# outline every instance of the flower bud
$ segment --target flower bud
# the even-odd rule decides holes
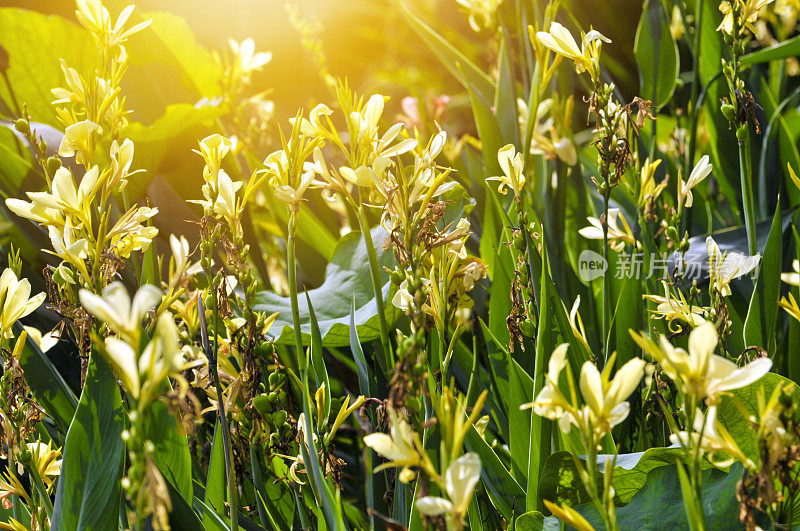
[[[254,406],[259,413],[263,415],[267,414],[272,410],[271,405],[266,394],[261,394],[256,396],[253,400]]]
[[[729,121],[733,121],[735,116],[735,111],[732,105],[726,103],[721,106],[721,110],[725,118]]]
[[[17,131],[25,135],[27,135],[30,131],[28,122],[24,118],[19,118],[14,122],[14,126]]]
[[[736,136],[738,141],[742,142],[746,139],[748,131],[748,128],[746,124],[739,127],[736,132]]]

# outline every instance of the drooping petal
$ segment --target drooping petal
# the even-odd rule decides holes
[[[604,398],[602,381],[601,376],[595,364],[587,360],[582,366],[579,385],[583,398],[593,411],[598,412],[603,408]]]
[[[453,506],[451,502],[443,498],[432,496],[426,496],[416,500],[416,509],[422,514],[429,516],[437,516],[450,513],[452,510]]]

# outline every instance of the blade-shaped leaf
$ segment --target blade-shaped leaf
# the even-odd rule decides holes
[[[117,529],[121,494],[121,480],[123,471],[125,448],[121,435],[124,425],[122,401],[116,378],[105,360],[93,349],[91,353],[83,390],[64,445],[62,468],[57,487],[52,524],[52,530],[95,529]]]
[[[307,290],[307,294],[314,308],[324,346],[350,346],[349,326],[351,301],[355,301],[355,321],[361,341],[366,342],[381,337],[377,316],[377,305],[374,299],[366,247],[360,234],[354,232],[343,237],[337,244],[333,257],[326,270],[325,280],[319,288]],[[285,344],[294,343],[290,298],[279,296],[273,292],[263,291],[256,294],[254,301],[255,311],[280,312],[272,328],[278,333],[277,342]],[[372,236],[375,243],[384,297],[388,298],[391,285],[385,268],[393,268],[393,257],[391,252],[381,250],[382,244],[387,235],[383,228],[377,227],[372,230]],[[308,304],[299,293],[299,310],[304,341],[310,343],[310,314]],[[393,305],[387,304],[387,322],[392,323],[397,312]]]
[[[640,72],[641,90],[642,97],[652,101],[655,109],[661,108],[671,97],[675,89],[679,68],[679,60],[678,49],[670,31],[669,22],[661,2],[657,0],[647,0],[637,30],[634,51]]]

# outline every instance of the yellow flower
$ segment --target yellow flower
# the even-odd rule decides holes
[[[249,76],[252,72],[260,70],[265,65],[272,59],[272,52],[255,52],[255,46],[252,38],[248,38],[239,43],[232,39],[229,39],[229,45],[234,56],[234,68],[244,76]]]
[[[9,518],[8,523],[0,522],[0,529],[4,530],[13,531],[29,531],[27,527],[23,524],[13,518]],[[5,508],[5,499],[3,504]],[[12,507],[9,505],[9,509]]]
[[[798,177],[789,163],[787,163],[787,167],[790,177],[792,181],[799,190],[800,188],[800,177]]]
[[[538,105],[534,125],[532,131],[530,153],[543,155],[549,159],[558,158],[569,166],[574,166],[577,162],[577,153],[574,142],[569,138],[565,136],[556,128],[554,116],[547,116],[554,110],[555,104],[553,98],[547,98]],[[560,117],[562,126],[571,122],[574,105],[573,98],[569,96],[559,110],[564,114]],[[522,132],[527,125],[528,113],[527,103],[521,98],[517,98],[518,115]]]
[[[521,405],[520,409],[527,409],[532,407],[536,414],[551,420],[558,420],[564,431],[569,431],[570,415],[566,412],[574,410],[569,401],[561,392],[559,388],[559,382],[560,374],[567,364],[566,355],[569,345],[565,343],[560,345],[552,352],[548,364],[548,371],[545,378],[545,385],[535,398],[534,402]]]
[[[186,362],[181,351],[177,327],[171,314],[165,312],[160,315],[153,338],[139,355],[129,343],[116,337],[108,337],[105,341],[105,351],[108,360],[118,378],[128,392],[142,403],[149,403],[155,398],[162,387],[166,384],[167,378],[176,378],[182,388],[187,384],[180,373],[202,363],[202,360]]]
[[[774,0],[733,0],[739,4],[739,22],[740,26],[744,26],[754,34],[758,33],[754,25],[758,17],[758,12],[764,7]],[[732,35],[734,30],[735,20],[735,8],[727,1],[722,1],[719,6],[719,10],[724,15],[721,24],[717,27],[717,31]]]
[[[596,30],[592,30],[583,37],[582,48],[578,48],[576,41],[567,29],[557,22],[551,22],[550,32],[537,32],[537,38],[539,42],[557,54],[572,60],[578,74],[588,71],[592,79],[597,81],[599,74],[599,58],[602,42],[610,43],[611,41]]]
[[[718,342],[718,334],[713,324],[705,322],[692,330],[689,337],[688,352],[681,348],[676,348],[662,335],[658,345],[648,338],[631,331],[633,338],[641,348],[656,360],[679,387],[684,394],[694,396],[697,401],[705,399],[712,405],[716,403],[723,392],[743,387],[758,380],[771,369],[772,361],[768,358],[759,358],[744,366],[740,367],[723,357],[713,354]]]
[[[52,226],[47,227],[53,251],[45,251],[58,257],[65,262],[76,268],[81,275],[88,281],[90,277],[85,261],[89,250],[88,243],[85,238],[76,238],[74,231],[68,219],[62,230]]]
[[[190,264],[190,251],[189,244],[184,236],[177,237],[176,235],[172,234],[169,239],[172,255],[169,274],[170,282],[170,287],[176,286],[181,279],[185,277],[190,278],[202,271],[202,267],[200,263]]]
[[[643,375],[645,362],[638,358],[633,358],[624,364],[616,373],[612,380],[610,376],[614,363],[609,361],[601,375],[594,362],[586,361],[582,367],[579,385],[582,396],[586,404],[580,411],[579,418],[587,427],[594,430],[598,438],[606,434],[615,426],[623,421],[629,414],[630,406],[626,399],[630,396],[639,384]]]
[[[5,205],[14,213],[19,216],[42,224],[60,226],[64,223],[61,209],[48,206],[50,202],[43,202],[39,200],[28,202],[15,198],[8,198]],[[45,192],[28,192],[29,199],[33,193],[35,198],[37,194],[42,194]]]
[[[338,430],[342,423],[357,409],[365,402],[365,396],[359,396],[352,405],[349,404],[350,398],[348,394],[343,402],[337,415],[326,437],[329,442]]]
[[[61,59],[61,66],[68,88],[56,88],[51,90],[52,94],[57,98],[52,103],[55,105],[70,103],[74,105],[85,103],[86,97],[84,86],[80,76],[76,70],[69,67],[65,61]]]
[[[689,305],[682,293],[678,291],[678,297],[672,296],[669,286],[667,282],[662,282],[665,292],[665,296],[647,295],[642,296],[646,299],[657,303],[658,305],[653,312],[654,316],[658,318],[663,318],[667,320],[669,330],[674,333],[680,333],[683,329],[679,326],[673,329],[672,325],[674,321],[681,321],[693,328],[705,322],[703,315],[703,308]]]
[[[479,32],[483,29],[492,29],[496,26],[495,17],[496,12],[503,0],[455,0],[469,16],[468,21],[470,26],[475,32]]]
[[[616,252],[620,252],[624,251],[626,243],[638,248],[638,244],[628,223],[618,208],[610,208],[608,212],[608,243],[610,248]],[[588,239],[603,240],[603,224],[598,218],[590,217],[588,219],[590,226],[579,229],[579,234]],[[618,222],[618,217],[621,221],[621,228]]]
[[[709,159],[708,155],[704,155],[693,168],[687,181],[685,183],[680,177],[678,180],[678,204],[687,207],[691,207],[693,203],[693,198],[691,190],[707,177],[711,173],[713,166],[709,163]]]
[[[547,509],[555,516],[564,523],[574,528],[578,531],[594,531],[594,527],[578,512],[568,505],[560,506],[547,500],[542,500]]]
[[[370,143],[377,138],[378,124],[384,109],[385,96],[378,94],[374,94],[369,99],[363,110],[359,112],[353,111],[348,118],[348,120],[356,134],[355,139],[357,143],[362,145]]]
[[[93,143],[93,133],[101,134],[102,130],[98,124],[88,120],[84,120],[67,127],[59,148],[58,154],[63,157],[70,157],[75,156],[77,164],[84,164],[92,159]]]
[[[581,297],[578,295],[569,314],[569,323],[574,337],[586,348],[587,352],[590,351],[582,319],[579,312],[580,303]],[[566,310],[566,306],[564,306],[565,312]]]
[[[670,440],[673,444],[677,444],[687,448],[693,448],[700,446],[704,452],[708,454],[709,461],[717,467],[728,467],[736,460],[741,461],[749,471],[755,466],[743,453],[735,441],[721,424],[717,420],[717,407],[712,405],[704,415],[701,410],[696,410],[691,434],[687,431],[681,431],[671,434]],[[716,459],[718,453],[728,454],[726,459]]]
[[[662,160],[658,159],[651,163],[647,158],[642,166],[640,177],[640,188],[638,200],[638,204],[641,209],[647,209],[652,202],[656,200],[666,187],[668,183],[667,179],[662,180],[662,182],[656,185],[655,180],[655,172]]]
[[[800,262],[795,258],[792,263],[793,272],[785,273],[781,273],[781,279],[782,281],[793,286],[800,286]]]
[[[686,29],[682,15],[680,7],[676,3],[673,8],[670,24],[670,31],[672,36],[675,41],[679,41],[685,33]]]
[[[27,316],[39,307],[45,300],[47,294],[41,293],[30,298],[31,286],[27,279],[18,280],[16,275],[12,269],[6,268],[0,276],[0,335],[7,339],[13,337],[12,326],[20,319]]]
[[[115,139],[112,143],[110,151],[111,165],[111,171],[110,176],[105,185],[107,190],[111,191],[118,186],[121,191],[127,184],[127,177],[141,170],[135,172],[129,173],[130,167],[133,161],[134,149],[134,143],[129,139],[125,139],[120,145]]]
[[[4,509],[10,509],[13,505],[12,496],[17,496],[23,499],[26,503],[30,503],[30,499],[26,490],[12,468],[7,468],[0,476],[0,500]],[[27,529],[23,527],[21,529]]]
[[[489,177],[485,179],[488,181],[500,181],[498,191],[504,195],[509,187],[514,191],[515,196],[520,196],[526,180],[523,171],[523,159],[521,153],[517,153],[514,145],[509,144],[499,149],[497,157],[498,162],[504,173],[504,176]]]
[[[710,235],[706,240],[706,245],[709,258],[709,270],[710,284],[721,296],[726,297],[731,295],[730,282],[752,271],[757,268],[760,262],[761,256],[757,254],[753,256],[748,256],[741,253],[722,253],[716,243]]]
[[[453,528],[459,528],[464,519],[473,496],[475,487],[480,478],[481,464],[480,458],[474,453],[467,453],[451,463],[445,474],[445,489],[449,499],[435,496],[425,496],[416,500],[416,508],[422,515],[433,516],[445,515]]]
[[[375,468],[375,472],[394,467],[402,467],[400,478],[402,482],[407,483],[415,477],[411,467],[419,466],[423,464],[421,453],[423,452],[422,445],[418,435],[413,430],[406,420],[402,418],[398,412],[389,407],[388,412],[389,416],[390,434],[378,433],[373,433],[364,437],[364,443],[389,461]]]
[[[59,458],[61,455],[60,448],[53,449],[51,440],[46,444],[38,441],[27,444],[27,448],[31,453],[31,464],[35,466],[41,479],[48,488],[52,486],[55,480],[60,474],[62,462]]]
[[[781,307],[792,317],[796,320],[800,322],[800,307],[797,302],[795,298],[790,291],[788,294],[788,300],[786,297],[782,297],[778,304]]]
[[[77,9],[75,13],[78,20],[86,29],[92,33],[99,42],[109,46],[114,46],[125,42],[129,37],[150,25],[152,19],[140,23],[126,30],[124,27],[134,9],[134,5],[129,5],[120,13],[114,26],[111,25],[111,18],[106,8],[102,5],[101,0],[76,0]]]
[[[41,202],[52,208],[59,208],[69,215],[74,215],[84,223],[88,224],[91,216],[91,203],[97,191],[100,175],[98,167],[94,166],[84,174],[77,189],[72,175],[68,169],[62,166],[55,173],[52,183],[52,193],[38,192],[29,193],[29,197],[35,202]]]
[[[45,353],[58,343],[59,339],[59,333],[57,329],[52,330],[44,335],[38,328],[27,326],[23,326],[28,338],[30,338],[37,346],[41,352]]]
[[[79,295],[81,303],[87,311],[105,323],[111,330],[136,344],[141,330],[141,322],[145,315],[161,301],[162,294],[159,289],[151,285],[144,285],[139,288],[132,301],[129,296],[127,290],[121,282],[114,282],[104,289],[101,297],[85,289],[80,290]]]
[[[199,154],[203,157],[207,168],[204,172],[204,178],[208,181],[214,181],[221,166],[222,161],[231,150],[232,144],[228,138],[218,134],[214,134],[204,138],[199,142],[200,150],[195,152]]]

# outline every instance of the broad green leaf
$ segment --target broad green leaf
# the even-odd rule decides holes
[[[121,485],[125,454],[125,446],[120,435],[125,425],[121,396],[115,376],[106,362],[96,350],[92,349],[82,394],[65,440],[62,467],[56,493],[52,523],[52,530],[96,529],[100,530],[117,529],[122,492]]]
[[[519,516],[515,522],[514,531],[542,531],[544,524],[544,515],[538,511],[529,511]]]
[[[358,336],[357,327],[355,323],[355,305],[351,303],[350,312],[350,346],[355,362],[357,369],[360,393],[365,396],[374,396],[370,384],[370,372],[361,346],[361,342]]]
[[[204,503],[210,510],[204,510],[203,521],[203,525],[207,528],[214,523],[219,516],[225,514],[226,484],[225,452],[224,448],[221,423],[217,420],[214,430],[214,434],[209,462],[207,478],[204,497]]]
[[[169,492],[172,508],[169,514],[169,524],[171,529],[177,531],[196,531],[202,528],[201,520],[192,508],[190,504],[194,497],[186,499],[177,491],[171,482],[167,482],[167,488]]]
[[[338,497],[334,497],[328,478],[323,473],[318,458],[315,431],[313,425],[315,407],[312,404],[308,377],[310,361],[307,350],[302,381],[302,394],[304,418],[304,423],[301,428],[304,434],[301,438],[299,445],[308,474],[307,474],[317,503],[314,507],[321,508],[322,518],[318,519],[318,524],[325,521],[333,529],[341,529],[343,526],[341,510],[341,504],[337,503]],[[311,333],[315,336],[319,335],[319,330],[316,324],[316,320],[312,320],[310,324],[313,329]]]
[[[553,349],[552,332],[552,313],[553,307],[550,294],[553,286],[546,276],[549,263],[543,255],[542,274],[542,280],[540,284],[540,297],[539,318],[536,343],[534,375],[528,401],[532,402],[544,388],[545,376]],[[530,409],[528,413],[531,419],[529,425],[529,445],[528,456],[526,509],[530,510],[539,509],[542,502],[539,493],[539,486],[541,474],[547,457],[551,450],[551,435],[552,423],[536,414]]]
[[[481,461],[481,479],[492,503],[495,507],[506,520],[510,520],[513,514],[518,514],[523,512],[525,504],[525,493],[496,454],[474,427],[471,427],[466,438],[466,444],[469,451],[477,453]]]
[[[616,493],[615,502],[622,505],[629,503],[636,494],[644,487],[649,473],[656,468],[674,465],[677,459],[682,458],[683,450],[679,448],[665,448],[657,447],[641,452],[618,455],[613,477],[613,485]],[[549,456],[545,463],[539,488],[542,499],[573,505],[578,505],[591,502],[583,486],[570,453],[566,451],[559,451]],[[597,459],[598,467],[601,471],[610,455],[599,455]]]
[[[19,362],[24,374],[25,380],[32,392],[37,402],[53,420],[56,426],[62,434],[66,434],[74,416],[78,403],[72,391],[49,359],[30,338],[26,342],[25,346],[20,355]],[[21,326],[18,322],[15,326],[16,330],[21,330]]]
[[[509,48],[508,39],[504,35],[498,59],[498,80],[494,100],[495,115],[502,134],[502,140],[504,144],[509,143],[518,146],[520,142],[517,109],[517,98],[513,67],[511,63],[511,52]],[[488,153],[488,155],[496,155],[496,153]]]
[[[467,89],[472,89],[480,99],[482,104],[488,107],[493,100],[494,88],[491,78],[479,68],[456,48],[411,11],[405,1],[399,0],[398,3],[402,13],[413,29],[435,54],[445,68]]]
[[[531,443],[531,410],[520,411],[521,405],[532,401],[533,391],[533,380],[517,362],[509,355],[507,359],[509,379],[509,389],[507,403],[509,424],[514,427],[509,432],[509,449],[511,457],[512,473],[514,477],[520,485],[526,485],[529,469],[529,450]],[[537,422],[537,428],[542,427]]]
[[[760,454],[757,441],[757,433],[753,428],[752,419],[759,419],[759,394],[767,401],[776,387],[790,385],[789,393],[796,401],[800,400],[800,388],[788,379],[774,373],[768,373],[759,380],[745,387],[728,392],[730,396],[723,396],[718,408],[718,419],[725,427],[745,455],[755,463],[760,463]]]
[[[5,82],[0,83],[0,97],[10,109],[20,112],[16,107],[24,102],[31,117],[35,121],[60,127],[52,102],[54,98],[50,90],[63,85],[63,76],[59,59],[64,59],[69,66],[84,74],[97,59],[96,47],[85,30],[61,17],[45,15],[37,12],[16,8],[0,8],[0,44],[9,54],[9,67],[6,73],[13,92],[12,96]]]
[[[506,318],[511,310],[511,302],[510,293],[512,285],[512,278],[514,267],[513,260],[509,247],[500,244],[495,261],[495,270],[489,290],[489,319],[488,324],[493,336],[507,348],[510,338],[506,322]]]
[[[355,320],[360,340],[366,342],[379,338],[380,332],[377,316],[377,305],[374,299],[366,248],[360,234],[353,232],[341,238],[337,244],[333,257],[326,270],[325,279],[321,287],[306,291],[318,319],[323,346],[350,346],[349,326],[351,301],[355,301]],[[254,305],[255,311],[280,312],[272,328],[279,343],[290,344],[294,342],[290,299],[268,291],[256,293]],[[377,227],[371,230],[378,259],[384,298],[388,299],[391,285],[385,268],[393,268],[393,256],[391,252],[382,250],[382,244],[387,235],[383,228]],[[301,326],[305,342],[310,343],[310,315],[308,303],[304,301],[301,292],[299,305]],[[389,302],[386,306],[387,312],[387,322],[392,323],[398,312]]]
[[[311,336],[310,351],[310,356],[313,372],[317,390],[324,386],[325,404],[325,409],[322,414],[326,420],[330,412],[331,392],[330,382],[324,360],[323,353],[322,340],[317,319],[307,291],[306,294],[306,301],[309,312]]]
[[[222,112],[219,107],[197,107],[187,103],[179,103],[167,106],[161,115],[151,123],[131,122],[122,134],[134,142],[135,146],[133,167],[148,169],[145,173],[130,179],[127,189],[130,200],[136,200],[144,194],[151,179],[166,175],[173,187],[191,196],[193,192],[198,195],[184,199],[197,199],[201,197],[197,184],[202,170],[202,159],[189,151],[196,148],[198,141],[207,135],[215,120]]]
[[[646,529],[690,529],[686,518],[677,467],[673,465],[655,468],[649,473],[645,485],[631,500],[629,504],[616,508],[617,519],[621,530],[632,531]],[[721,531],[745,528],[738,520],[739,505],[735,495],[736,484],[742,476],[743,467],[736,462],[728,473],[715,469],[708,469],[703,472],[703,508],[706,519],[706,530]],[[579,512],[597,529],[603,529],[603,522],[592,503],[573,506]],[[560,530],[560,522],[553,516],[545,518],[544,530]]]
[[[762,256],[755,288],[750,300],[748,313],[744,326],[744,341],[746,346],[761,346],[774,354],[775,334],[775,324],[781,285],[782,249],[783,233],[780,206],[779,200]]]
[[[679,58],[677,45],[672,37],[669,22],[661,2],[657,0],[646,0],[638,26],[634,47],[634,52],[640,72],[641,97],[652,101],[655,109],[659,109],[667,103],[674,92],[679,70]]]
[[[772,61],[776,60],[780,60],[800,55],[800,35],[771,46],[747,54],[740,58],[741,65],[753,65]]]
[[[193,500],[192,483],[191,456],[187,437],[163,402],[157,402],[152,405],[145,422],[146,437],[154,443],[155,449],[152,455],[155,462],[165,479],[172,484],[183,499],[188,500]]]

